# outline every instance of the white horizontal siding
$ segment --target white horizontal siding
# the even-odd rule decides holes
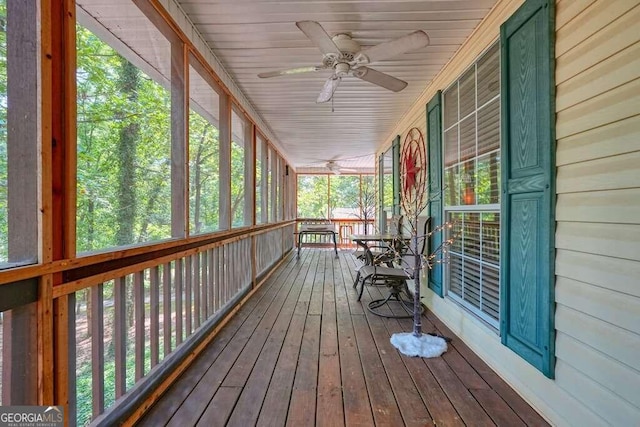
[[[640,114],[624,120],[607,124],[557,141],[556,162],[557,167],[576,163],[640,151]],[[609,143],[603,144],[604,139]]]
[[[635,43],[640,39],[640,35],[636,28],[640,18],[640,11],[637,6],[637,0],[615,0],[610,2],[599,0],[590,6],[613,3],[624,3],[630,5],[636,5],[636,7],[616,19],[611,19],[607,22],[603,22],[604,26],[594,34],[584,31],[580,24],[585,24],[585,15],[579,14],[572,19],[577,23],[574,30],[579,36],[573,40],[581,40],[576,46],[565,45],[565,48],[570,49],[565,52],[561,51],[556,52],[556,84],[560,84],[575,75],[583,72],[593,66],[600,63],[621,50]],[[557,28],[561,28],[565,23],[557,20]],[[564,0],[559,4],[572,2],[572,0]],[[562,45],[561,37],[556,41]]]
[[[556,75],[557,153],[556,305],[556,383],[610,425],[637,425],[640,419],[640,263],[640,101],[640,32],[636,29],[640,18],[640,4],[637,0],[621,1],[563,1],[558,5],[568,5],[558,16],[556,49],[557,61]]]
[[[638,99],[640,99],[640,79],[635,79],[625,84],[566,109],[557,112],[556,134],[559,139],[622,120],[630,118],[638,114]]]
[[[636,283],[640,273],[640,265],[637,261],[613,257],[606,255],[600,255],[573,250],[557,249],[556,260],[556,272],[558,276],[570,278],[614,291],[619,293],[628,294],[635,297],[640,297],[640,286]]]
[[[640,309],[640,299],[628,294],[617,292],[612,292],[610,288],[605,288],[594,286],[589,283],[579,281],[560,276],[556,280],[556,302],[601,320],[625,329],[633,333],[637,333]],[[640,370],[640,359],[632,366]]]
[[[640,341],[635,333],[588,315],[581,311],[569,307],[563,304],[559,304],[556,309],[556,328],[558,332],[558,340],[563,339],[562,334],[587,344],[591,348],[596,350],[628,366],[637,366],[639,362],[638,357],[640,353]],[[568,353],[561,353],[559,357],[569,360]]]
[[[571,192],[613,190],[627,188],[636,188],[640,187],[640,175],[636,167],[640,164],[640,151],[635,152],[592,160],[588,160],[579,163],[563,166],[558,169],[557,176],[557,191],[561,194]]]
[[[640,188],[634,188],[605,191],[591,191],[568,193],[558,195],[556,209],[556,221],[598,222],[605,223],[636,224],[640,224]]]
[[[585,410],[589,408],[597,414],[585,423],[581,423],[572,418],[568,418],[570,425],[579,426],[604,425],[615,426],[632,426],[637,425],[638,417],[637,407],[620,398],[601,384],[578,370],[572,365],[564,363],[562,358],[558,357],[556,365],[556,381],[560,387],[584,405]]]
[[[556,349],[559,354],[569,354],[573,355],[572,359],[567,363],[578,371],[604,387],[620,399],[635,406],[640,406],[640,393],[636,393],[640,382],[640,371],[630,371],[628,365],[623,364],[609,355],[593,348],[578,340],[577,340],[566,334],[560,334],[556,343]]]
[[[603,94],[638,78],[638,71],[640,67],[640,44],[636,43],[611,56],[608,60],[595,65],[582,73],[557,86],[556,110],[561,111],[595,96]]]
[[[576,251],[631,260],[640,262],[640,225],[597,223],[589,223],[562,221],[557,223],[556,238],[556,248],[565,249]]]

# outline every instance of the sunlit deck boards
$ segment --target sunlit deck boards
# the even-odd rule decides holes
[[[207,349],[141,420],[141,425],[204,426],[277,426],[346,425],[350,426],[501,425],[547,425],[538,414],[429,312],[423,322],[423,330],[428,332],[436,330],[454,339],[442,358],[422,359],[401,356],[389,343],[389,337],[394,332],[411,330],[411,321],[380,318],[363,309],[352,286],[355,261],[349,252],[341,252],[338,260],[330,250],[305,250],[298,262],[291,253],[283,265],[226,326]],[[378,289],[366,289],[363,303],[380,295]]]

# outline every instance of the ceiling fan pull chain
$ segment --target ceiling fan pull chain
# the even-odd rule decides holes
[[[334,98],[332,95],[331,102],[331,112],[334,113]]]

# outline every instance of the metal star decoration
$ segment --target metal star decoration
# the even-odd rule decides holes
[[[426,178],[427,174],[426,161],[426,153],[424,141],[422,134],[418,128],[412,128],[408,133],[403,144],[401,156],[401,160],[402,194],[402,204],[406,214],[412,213],[415,211],[420,212],[423,204],[426,191]]]
[[[404,167],[405,171],[404,182],[404,192],[406,193],[412,189],[415,189],[416,185],[416,176],[422,169],[418,163],[417,147],[410,147],[413,148],[407,154],[404,160]]]

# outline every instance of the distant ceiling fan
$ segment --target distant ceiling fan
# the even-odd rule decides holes
[[[323,160],[319,160],[308,164],[307,167],[316,168],[324,168],[333,173],[337,175],[344,173],[354,173],[358,171],[357,169],[353,169],[344,167],[339,163],[339,160],[334,158],[334,159]]]
[[[369,82],[395,92],[399,92],[407,86],[407,82],[368,67],[369,64],[394,57],[403,53],[424,47],[429,44],[429,37],[424,31],[419,30],[405,36],[398,38],[364,49],[348,34],[340,33],[331,38],[320,24],[314,21],[300,21],[295,24],[323,53],[322,65],[296,68],[257,74],[261,78],[266,78],[319,71],[332,68],[333,74],[326,81],[317,99],[316,103],[323,103],[332,99],[334,93],[341,81],[342,77],[349,75]]]
[[[335,160],[330,160],[326,162],[325,166],[328,170],[337,175],[341,174],[342,173],[350,173],[357,172],[357,170],[355,169],[341,167]]]

